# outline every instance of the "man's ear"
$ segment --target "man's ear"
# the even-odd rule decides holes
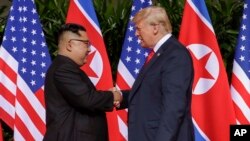
[[[72,48],[71,43],[69,41],[66,46],[66,50],[70,52],[71,52]]]

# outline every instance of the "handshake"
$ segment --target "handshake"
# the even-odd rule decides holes
[[[116,87],[112,87],[114,88],[108,89],[113,93],[114,101],[114,106],[117,108],[121,107],[120,106],[120,104],[123,98],[122,95],[121,91],[119,91]]]

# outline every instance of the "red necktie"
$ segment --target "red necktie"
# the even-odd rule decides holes
[[[145,63],[146,64],[150,61],[155,53],[153,49],[147,57]]]

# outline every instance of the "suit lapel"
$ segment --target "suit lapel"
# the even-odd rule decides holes
[[[129,96],[128,101],[130,102],[133,98],[137,90],[140,86],[143,80],[145,75],[150,69],[153,65],[163,53],[163,51],[164,53],[166,49],[167,50],[168,45],[173,41],[173,37],[170,37],[159,49],[154,55],[152,59],[151,58],[150,62],[141,68],[140,72],[134,83],[130,93]]]

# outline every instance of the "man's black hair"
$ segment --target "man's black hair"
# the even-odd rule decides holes
[[[79,30],[80,31],[86,31],[86,29],[81,25],[73,23],[67,23],[63,25],[62,25],[58,32],[57,40],[59,43],[59,40],[62,34],[65,32],[69,31],[76,34],[80,36]]]

